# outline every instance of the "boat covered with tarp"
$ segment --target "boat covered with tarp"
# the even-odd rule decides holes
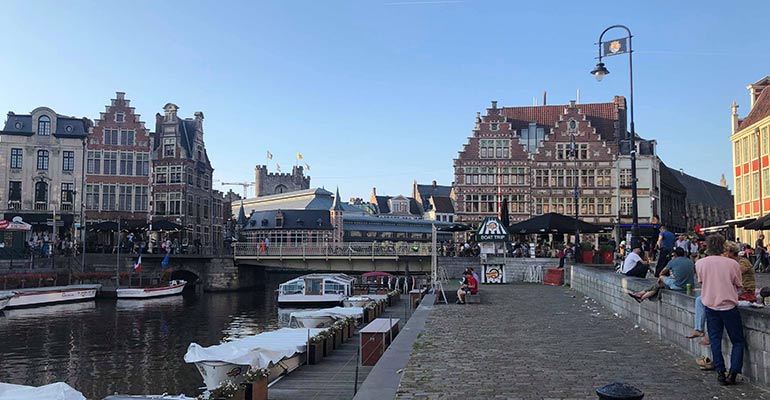
[[[328,327],[336,321],[352,317],[358,321],[363,318],[363,307],[334,307],[317,310],[310,310],[296,311],[291,313],[289,322],[290,326],[294,326],[306,328],[319,328]]]
[[[80,392],[63,382],[57,382],[46,385],[37,387],[5,383],[0,383],[0,399],[11,400],[24,400],[28,399],[43,400],[86,400],[86,397]]]

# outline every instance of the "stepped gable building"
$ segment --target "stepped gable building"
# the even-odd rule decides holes
[[[429,185],[424,185],[418,184],[415,179],[413,183],[413,192],[412,196],[423,209],[423,218],[428,219],[449,222],[454,222],[454,192],[452,186],[446,186],[438,185],[435,180]]]
[[[75,237],[74,222],[80,222],[81,208],[76,206],[81,200],[77,195],[83,192],[83,162],[86,149],[86,139],[94,124],[89,119],[64,116],[47,107],[37,107],[29,114],[17,114],[9,112],[0,136],[0,179],[3,183],[0,187],[0,208],[6,221],[20,216],[23,221],[33,225],[33,231],[53,233],[54,229],[46,224],[51,219],[61,220],[56,231],[58,237]]]
[[[266,165],[257,165],[255,169],[255,197],[305,190],[310,188],[310,177],[305,177],[303,166],[294,166],[291,173],[269,173]]]
[[[456,221],[476,226],[486,217],[498,214],[503,198],[508,199],[511,222],[518,222],[540,214],[554,212],[575,216],[574,181],[578,182],[579,219],[610,226],[617,222],[618,209],[613,172],[621,138],[625,138],[626,103],[624,97],[616,96],[612,103],[578,104],[573,101],[566,105],[552,105],[498,108],[496,100],[483,117],[478,112],[472,135],[454,160],[456,205]],[[573,136],[576,146],[573,150],[570,142]]]
[[[725,186],[715,184],[687,174],[681,171],[673,171],[673,174],[686,189],[686,223],[688,228],[692,228],[697,225],[703,228],[721,225],[726,221],[733,219],[734,212],[733,195]]]
[[[737,103],[732,103],[732,133],[730,137],[733,151],[733,156],[735,199],[735,218],[739,220],[745,219],[756,218],[767,215],[770,211],[770,139],[770,76],[767,76],[748,86],[750,100],[750,106],[748,114],[744,119],[739,118]],[[736,226],[736,237],[741,238],[743,242],[753,243],[762,231],[745,230]]]
[[[86,216],[89,223],[103,221],[115,221],[119,219],[130,226],[137,226],[148,221],[149,213],[151,134],[123,92],[117,92],[115,97],[95,121],[94,128],[88,138],[85,197]]]
[[[219,239],[213,237],[212,196],[212,176],[213,170],[205,148],[203,123],[204,117],[203,112],[194,112],[194,118],[181,119],[178,115],[178,106],[172,103],[164,105],[164,115],[156,114],[156,125],[151,156],[153,169],[152,214],[154,220],[168,220],[185,226],[188,230],[183,233],[183,244],[193,245],[199,240],[204,251],[212,250],[212,244]]]

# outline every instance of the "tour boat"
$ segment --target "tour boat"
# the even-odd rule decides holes
[[[16,296],[16,293],[11,291],[0,291],[0,310],[3,310],[8,304],[12,298]]]
[[[12,297],[7,306],[8,308],[34,306],[63,302],[90,300],[95,299],[97,291],[101,288],[101,284],[82,284],[80,285],[57,286],[32,288],[14,289],[16,296]]]
[[[224,380],[229,380],[236,384],[242,382],[249,368],[262,369],[267,368],[269,372],[268,380],[271,382],[279,377],[296,369],[305,361],[308,341],[312,337],[321,333],[324,329],[306,329],[281,328],[277,330],[266,332],[205,348],[195,343],[190,344],[184,357],[185,362],[194,363],[202,377],[207,390],[215,390]]]
[[[4,383],[0,383],[0,399],[24,399],[47,400],[86,400],[86,397],[80,392],[71,387],[65,383],[60,382],[50,384],[38,387]]]
[[[278,306],[302,307],[304,306],[311,307],[315,307],[334,306],[341,305],[344,300],[352,294],[355,278],[345,274],[340,273],[336,274],[309,274],[290,280],[279,285],[278,294]]]
[[[187,282],[183,280],[172,280],[166,286],[137,288],[117,288],[117,298],[122,299],[141,299],[175,295],[182,293],[183,290]]]
[[[297,311],[291,313],[290,316],[289,326],[301,328],[324,328],[329,327],[338,320],[348,317],[352,317],[358,320],[363,318],[363,307],[335,307],[317,310]]]

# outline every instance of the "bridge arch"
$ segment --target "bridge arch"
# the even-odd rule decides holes
[[[187,269],[178,269],[172,271],[170,278],[172,280],[179,279],[187,281],[189,286],[191,287],[194,285],[202,284],[204,283],[201,277],[202,275],[198,272]]]

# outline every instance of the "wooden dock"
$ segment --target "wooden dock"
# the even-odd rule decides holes
[[[303,365],[297,369],[273,384],[268,391],[268,398],[272,400],[291,399],[339,400],[344,399],[352,399],[354,395],[355,378],[357,361],[359,365],[357,387],[359,388],[373,367],[369,366],[360,366],[360,362],[357,358],[360,341],[359,334],[357,330],[353,336],[340,347],[332,351],[331,355],[324,357],[319,364],[311,365]],[[400,330],[414,311],[409,309],[409,299],[407,295],[402,295],[399,302],[392,306],[386,308],[384,312],[379,318],[386,318],[390,317],[400,319],[399,328]]]

